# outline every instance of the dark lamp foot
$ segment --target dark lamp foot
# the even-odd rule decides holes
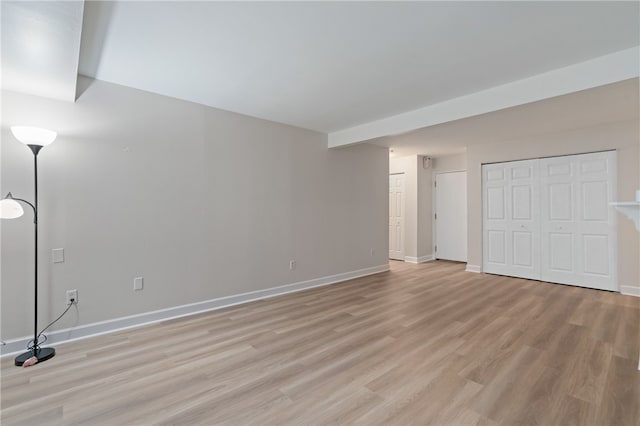
[[[28,351],[19,355],[15,359],[15,366],[22,366],[24,363],[26,361],[35,355],[39,362],[43,362],[51,358],[55,355],[55,348],[40,348],[35,351]]]

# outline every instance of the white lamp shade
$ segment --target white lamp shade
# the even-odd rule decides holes
[[[0,219],[12,219],[20,217],[25,213],[20,203],[10,198],[7,198],[0,200]]]
[[[56,138],[58,134],[54,131],[35,127],[23,126],[12,126],[11,130],[15,138],[26,145],[31,145],[46,146],[52,143]]]

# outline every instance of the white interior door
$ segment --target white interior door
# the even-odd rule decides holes
[[[614,200],[616,177],[616,161],[615,152],[598,153],[541,159],[540,164],[541,179],[542,243],[542,257],[541,280],[607,290],[617,291],[616,268],[616,216],[608,204]]]
[[[538,160],[527,160],[513,162],[484,165],[482,169],[483,179],[483,272],[534,279],[540,279],[540,238]]]
[[[466,172],[436,173],[434,186],[435,194],[435,255],[436,259],[442,259],[467,262],[467,207]]]
[[[405,174],[394,174],[389,176],[389,259],[404,260],[404,224],[405,190]]]

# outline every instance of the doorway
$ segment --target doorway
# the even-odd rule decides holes
[[[396,260],[404,260],[404,240],[405,228],[404,224],[405,220],[405,176],[403,172],[399,174],[393,174],[389,176],[389,258]]]

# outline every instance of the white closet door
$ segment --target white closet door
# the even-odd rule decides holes
[[[483,165],[483,268],[484,272],[535,279],[540,279],[540,228],[538,159],[521,161]]]
[[[389,259],[404,260],[404,217],[405,197],[404,193],[405,185],[405,174],[395,174],[389,176]]]
[[[542,257],[541,280],[600,289],[617,291],[616,268],[616,216],[609,206],[609,202],[613,201],[616,182],[616,161],[615,152],[598,153],[541,159],[540,163],[541,209],[542,213],[541,222]]]

